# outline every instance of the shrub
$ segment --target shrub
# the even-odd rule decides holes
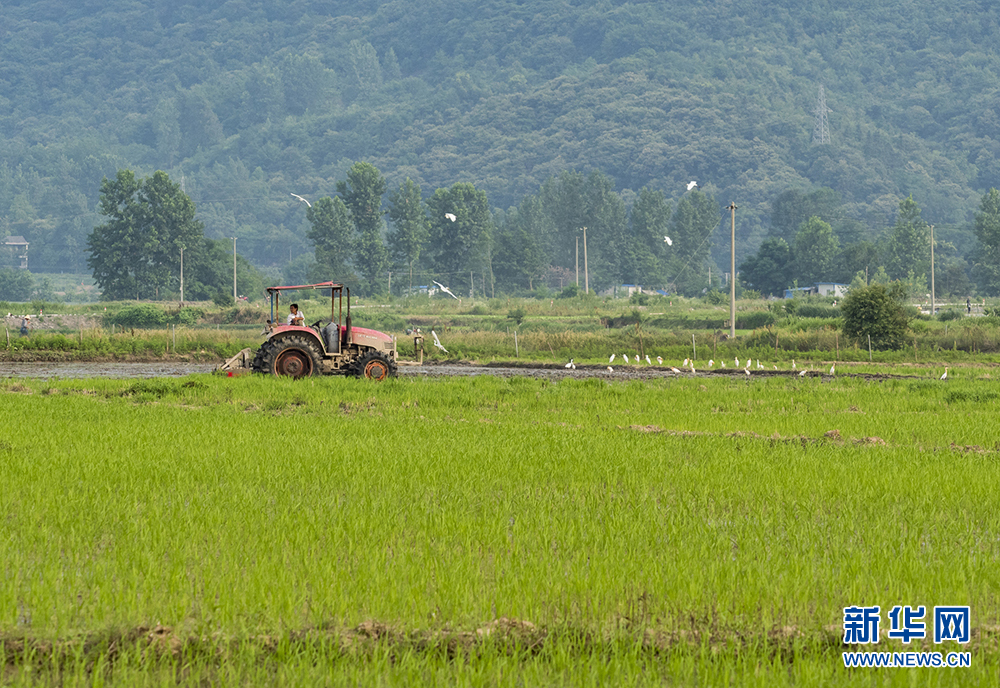
[[[946,309],[948,310],[940,311],[937,315],[937,319],[943,322],[962,319],[963,315],[962,311],[957,309]]]
[[[561,292],[555,297],[561,299],[578,297],[584,292],[577,284],[572,284],[563,288]]]
[[[226,291],[218,291],[212,298],[214,304],[220,307],[230,307],[234,305],[234,300],[231,294]]]
[[[811,318],[825,318],[834,319],[840,317],[841,313],[839,309],[833,307],[816,304],[810,304],[806,303],[799,306],[796,311],[796,315],[800,317]]]
[[[151,304],[144,304],[140,303],[123,307],[116,313],[106,316],[107,323],[130,328],[142,328],[161,327],[167,323],[167,315],[162,308]]]
[[[757,311],[752,311],[737,315],[736,327],[740,329],[756,329],[768,326],[775,322],[774,314],[766,310],[761,310]]]
[[[523,307],[518,307],[508,311],[507,317],[515,322],[516,325],[520,325],[523,321],[527,314]]]
[[[742,292],[741,297],[742,299],[751,300],[759,300],[763,298],[761,292],[757,290],[753,289],[747,289]]]
[[[716,289],[712,289],[706,293],[704,298],[706,302],[712,305],[720,305],[727,302],[729,296]]]
[[[891,285],[875,284],[851,290],[842,302],[843,330],[845,336],[864,339],[870,336],[873,348],[886,349],[894,349],[900,347],[904,339],[910,319],[902,302],[905,292],[898,282]]]

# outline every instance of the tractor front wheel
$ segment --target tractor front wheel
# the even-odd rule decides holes
[[[356,376],[378,381],[382,381],[390,377],[396,377],[397,373],[397,366],[395,361],[381,353],[375,351],[371,351],[362,355],[352,366],[352,373]]]
[[[263,344],[254,359],[253,369],[258,372],[279,376],[287,376],[297,378],[319,375],[320,371],[320,362],[322,358],[322,353],[316,343],[304,337],[293,335],[269,340]]]

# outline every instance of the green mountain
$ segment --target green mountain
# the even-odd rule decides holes
[[[289,195],[330,196],[354,160],[373,162],[394,188],[408,176],[420,185],[425,198],[438,188],[466,181],[485,191],[492,207],[508,209],[565,169],[608,174],[629,208],[645,186],[677,201],[692,178],[722,204],[737,201],[739,260],[754,252],[770,231],[771,201],[787,189],[837,191],[843,215],[854,221],[859,238],[875,239],[893,224],[900,199],[912,194],[928,222],[937,223],[959,248],[969,243],[969,223],[985,190],[1000,183],[1000,32],[994,3],[972,0],[936,4],[927,0],[758,0],[643,2],[600,0],[363,1],[295,0],[204,2],[176,0],[29,1],[0,4],[0,231],[30,240],[30,265],[38,270],[85,270],[86,235],[102,220],[95,213],[101,179],[127,166],[143,176],[162,168],[192,196],[208,237],[238,236],[245,255],[260,265],[279,265],[310,251],[304,205]],[[818,95],[825,92],[829,142],[817,142]],[[721,227],[712,248],[716,262],[727,264],[728,245]]]

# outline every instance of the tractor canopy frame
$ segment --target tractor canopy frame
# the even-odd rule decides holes
[[[315,289],[330,290],[331,296],[331,311],[330,322],[335,323],[337,332],[345,331],[346,337],[345,345],[349,345],[353,342],[350,309],[350,288],[341,283],[327,282],[307,285],[269,287],[265,290],[269,296],[270,306],[270,322],[272,326],[279,324],[276,318],[279,314],[280,292],[285,291],[291,291],[307,289]],[[343,302],[345,294],[347,301],[345,315]]]

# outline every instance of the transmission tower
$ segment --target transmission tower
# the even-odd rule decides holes
[[[826,104],[824,88],[821,84],[819,91],[816,108],[814,112],[816,118],[812,141],[813,145],[820,144],[830,144],[830,138],[827,114],[830,111]]]

